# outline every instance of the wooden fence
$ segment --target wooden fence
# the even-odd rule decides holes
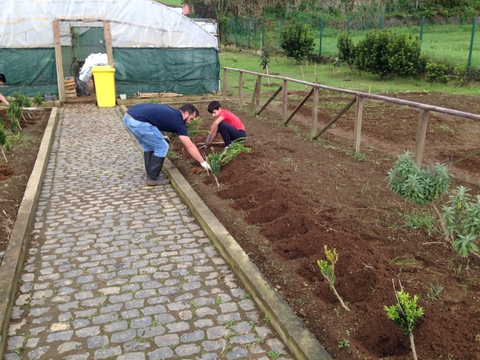
[[[355,112],[354,137],[353,147],[356,155],[360,152],[361,131],[363,114],[363,104],[365,99],[380,100],[402,106],[406,106],[419,109],[419,121],[416,135],[415,152],[415,162],[418,167],[421,167],[428,121],[428,115],[430,111],[480,121],[480,115],[410,101],[356,91],[342,89],[290,78],[274,75],[266,74],[234,68],[223,67],[223,100],[227,100],[227,71],[238,72],[238,98],[239,104],[243,106],[244,97],[243,88],[243,75],[246,74],[257,76],[256,84],[250,104],[258,116],[281,92],[282,102],[282,118],[285,126],[289,122],[306,102],[309,98],[313,96],[311,133],[311,139],[317,139],[341,117],[348,110],[356,103]],[[331,120],[326,126],[318,131],[318,117],[319,89],[342,93],[352,95],[352,100],[335,116]],[[287,88],[288,82],[292,82],[305,85],[306,88],[310,87],[312,88],[290,115],[288,115],[288,103]],[[282,84],[266,102],[262,107],[260,104],[260,100],[262,81],[263,77],[281,80]],[[477,154],[477,150],[470,155]],[[468,155],[463,158],[468,158]]]

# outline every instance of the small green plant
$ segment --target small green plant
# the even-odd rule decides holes
[[[397,160],[394,167],[388,171],[389,185],[389,189],[402,197],[407,201],[420,205],[430,204],[438,217],[444,234],[446,234],[446,230],[440,213],[434,202],[440,200],[443,195],[446,194],[450,185],[450,177],[446,165],[436,163],[435,168],[419,169],[411,158],[411,153],[407,151],[400,157]]]
[[[42,105],[43,101],[43,96],[41,94],[37,94],[33,99],[33,101],[36,105],[40,107]]]
[[[268,355],[269,359],[273,360],[277,360],[280,356],[280,353],[275,351],[269,351],[267,355]]]
[[[439,300],[440,298],[440,294],[443,290],[443,286],[442,286],[438,284],[436,286],[431,283],[429,283],[430,288],[428,293],[427,293],[426,297],[431,300]]]
[[[189,136],[192,140],[194,142],[195,142],[196,136],[200,133],[208,133],[209,131],[205,129],[201,129],[201,124],[202,126],[203,121],[201,117],[197,117],[193,119],[192,119],[189,124],[186,124],[187,129]]]
[[[336,262],[338,261],[338,254],[335,248],[332,250],[328,249],[327,245],[324,245],[324,252],[328,261],[322,260],[317,260],[317,265],[318,265],[323,276],[329,285],[330,289],[332,290],[339,300],[342,306],[345,310],[350,311],[350,310],[345,304],[340,296],[336,290],[334,285],[335,281],[334,267]]]
[[[390,307],[384,305],[384,309],[386,312],[388,317],[408,335],[410,339],[411,347],[414,359],[417,360],[417,356],[414,341],[413,330],[419,319],[424,314],[424,310],[417,305],[418,300],[418,296],[414,295],[412,299],[409,294],[403,291],[403,289],[400,282],[400,290],[396,290],[394,281],[392,279],[393,286],[398,304],[391,305]]]
[[[452,193],[448,202],[443,208],[443,212],[442,217],[447,235],[452,241],[454,249],[462,256],[465,257],[470,253],[479,256],[477,243],[480,236],[480,194],[474,197],[469,194],[469,189],[463,186],[458,186]]]
[[[244,147],[242,143],[246,139],[237,139],[227,148],[220,152],[216,152],[212,149],[211,153],[206,157],[206,160],[211,167],[211,171],[215,178],[218,187],[219,185],[218,178],[219,178],[222,165],[226,165],[240,154],[240,153],[244,152],[251,153],[251,148]]]
[[[445,75],[447,71],[447,66],[442,64],[436,63],[428,63],[425,68],[426,70],[426,80],[432,84],[435,82],[442,83],[447,83],[449,78]]]
[[[406,200],[419,205],[427,204],[440,199],[447,191],[450,184],[450,177],[447,169],[445,165],[437,163],[433,169],[419,169],[411,158],[411,153],[407,151],[396,162],[394,168],[388,171],[389,183],[390,190],[401,196]]]
[[[340,348],[349,347],[350,344],[348,339],[344,339],[339,343],[338,347]]]

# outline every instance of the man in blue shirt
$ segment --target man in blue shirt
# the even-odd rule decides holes
[[[163,132],[170,132],[178,134],[180,140],[191,156],[200,163],[203,168],[210,170],[208,163],[204,160],[199,151],[188,135],[186,124],[199,115],[199,111],[191,104],[186,104],[177,109],[161,104],[137,104],[128,109],[123,118],[124,124],[127,130],[133,135],[143,148],[145,167],[147,174],[147,186],[167,185],[171,181],[163,175],[161,171],[169,146],[162,133]]]

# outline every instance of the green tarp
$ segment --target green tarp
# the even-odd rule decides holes
[[[219,78],[220,68],[218,52],[215,48],[113,48],[113,55],[115,66],[115,77],[116,93],[131,95],[140,92],[173,92],[183,94],[206,94],[219,91]],[[55,53],[53,48],[8,48],[0,49],[0,73],[6,74],[7,82],[0,90],[3,95],[10,96],[16,91],[32,97],[38,94],[58,95],[57,76],[55,61]],[[71,59],[64,55],[64,77],[73,75],[65,70],[65,65],[70,63]],[[68,53],[68,49],[62,49],[62,54]]]

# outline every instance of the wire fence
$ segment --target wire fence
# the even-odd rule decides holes
[[[270,51],[281,51],[280,42],[282,29],[294,23],[305,23],[310,25],[315,37],[315,46],[312,55],[314,57],[333,58],[337,57],[337,37],[343,31],[348,31],[352,36],[355,43],[364,37],[366,32],[373,29],[391,29],[397,32],[403,32],[417,35],[422,42],[422,53],[429,61],[443,63],[452,67],[459,66],[465,66],[467,71],[472,70],[480,72],[480,35],[475,38],[477,18],[469,19],[462,18],[436,19],[423,18],[415,19],[381,18],[350,18],[342,20],[304,19],[285,19],[281,20],[260,18],[232,18],[224,19],[220,25],[220,44],[259,50],[266,49]]]

